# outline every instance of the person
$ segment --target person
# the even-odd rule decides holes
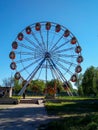
[[[25,91],[23,94],[23,99],[25,99]]]

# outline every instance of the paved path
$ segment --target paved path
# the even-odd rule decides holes
[[[49,121],[49,117],[48,117],[46,112],[45,109],[44,104],[36,105],[38,104],[17,104],[19,105],[14,105],[10,106],[12,105],[5,106],[8,109],[4,109],[4,106],[3,105],[0,105],[0,107],[2,106],[3,110],[0,110],[0,130],[37,130],[38,126],[41,124],[47,123]]]

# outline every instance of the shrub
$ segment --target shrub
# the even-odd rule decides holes
[[[87,130],[98,130],[98,124],[96,122],[92,122],[87,125]]]

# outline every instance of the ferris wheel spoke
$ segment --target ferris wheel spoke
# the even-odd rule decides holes
[[[62,73],[58,68],[53,62],[52,60],[52,62],[54,67],[57,72],[58,75],[60,75],[60,78],[64,81],[62,82],[67,82],[67,81],[63,74]],[[71,92],[69,87],[67,91],[66,91],[69,96],[73,96],[72,92]],[[59,78],[58,77],[58,79],[59,79]]]
[[[19,51],[15,51],[15,54],[19,55],[23,56],[21,55],[26,55],[31,56],[29,55],[34,56],[33,58],[35,59],[39,57],[43,57],[43,53],[40,52],[40,50],[32,50],[32,53],[31,51],[29,52],[27,52],[23,51],[25,52],[21,51],[17,52]]]
[[[75,49],[75,47],[72,47],[68,48],[55,51],[55,53],[61,53],[73,50]]]
[[[42,72],[42,68],[44,67],[40,67],[39,71],[40,71],[37,79],[39,79],[40,76]]]
[[[31,58],[27,58],[16,61],[16,63],[20,63],[29,61],[34,60],[34,57],[29,57]]]
[[[40,29],[40,35],[42,42],[42,44],[45,51],[46,49],[44,39],[42,33]]]
[[[60,77],[56,71],[54,67],[53,69],[53,64],[52,66],[50,62],[50,68],[52,75],[54,78],[54,80],[56,76],[57,79],[60,79]]]
[[[18,45],[22,47],[24,48],[27,49],[34,51],[35,49],[22,43]]]
[[[27,78],[28,81],[31,81],[31,78],[32,80],[39,69],[40,69],[45,60],[45,59],[41,60],[40,62],[30,74]]]
[[[26,37],[23,38],[30,43],[33,47],[37,48],[41,51],[42,51],[42,47],[38,45],[35,44],[37,43],[35,43],[28,38]]]
[[[31,52],[23,52],[19,51],[21,52],[15,51],[16,54],[23,55],[33,55],[35,53]]]
[[[27,78],[27,82],[26,83],[18,94],[18,95],[22,95],[26,88],[29,82],[33,79],[37,72],[40,68],[45,60],[44,58],[35,68],[32,72]]]
[[[76,67],[77,64],[76,64],[72,62],[67,61],[63,59],[59,58],[59,62],[61,62],[69,65],[72,66]]]
[[[50,60],[53,65],[53,66],[62,79],[64,81],[66,81],[66,79],[62,73],[58,68],[55,63],[54,63],[52,59],[50,59]]]
[[[46,72],[44,73],[46,73],[45,77],[46,83],[47,85],[47,70],[48,66],[47,63],[47,59],[46,62]]]
[[[66,57],[67,58],[77,58],[77,55],[72,55],[62,54],[58,54],[58,57],[63,57],[61,58],[65,57],[64,58]]]
[[[47,62],[48,64],[49,62],[49,69],[51,70],[51,74],[54,80],[55,78],[53,68],[50,62],[49,61],[48,59]]]
[[[48,52],[48,49],[49,45],[48,47],[49,41],[49,30],[47,30],[47,45],[46,49]]]
[[[58,77],[55,71],[52,67],[50,67],[51,73],[51,74],[53,78],[54,79],[58,78]]]
[[[54,79],[58,78],[53,69],[51,68],[50,68],[53,79]]]
[[[59,63],[61,62],[57,62],[57,65],[65,71],[71,75],[72,73],[69,69],[70,67],[69,65],[69,68],[67,68],[63,65]]]
[[[42,45],[34,33],[32,31],[32,35],[38,44],[42,51],[44,51],[44,49]]]
[[[67,41],[63,43],[59,46],[54,48],[49,52],[54,52],[58,50],[62,47],[63,47],[68,43],[70,42],[68,41]]]
[[[48,48],[49,46],[49,51],[50,49],[53,44],[54,40],[56,36],[56,31],[51,38],[51,42],[50,40],[49,44]]]
[[[33,62],[26,66],[22,69],[18,72],[21,72],[27,69],[32,66],[35,66],[33,65],[37,63],[42,59],[38,59],[34,61]]]
[[[52,59],[56,60],[57,58],[59,60],[60,57],[61,59],[64,58],[77,58],[77,55],[73,55],[61,54],[55,53],[54,55],[53,53]]]
[[[51,69],[52,77],[57,77],[55,78],[60,79],[59,75],[58,74],[53,66],[53,65],[50,60],[48,60],[50,71]]]
[[[63,34],[52,47],[50,50],[50,51],[54,49],[55,49],[55,48],[60,41],[63,37]]]

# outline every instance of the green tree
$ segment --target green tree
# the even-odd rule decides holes
[[[82,85],[80,87],[79,85],[78,91],[78,95],[83,96],[84,96]]]
[[[56,90],[58,88],[61,92],[63,90],[62,83],[60,80],[56,79],[52,79],[51,81],[48,81],[46,86],[53,87],[54,88],[55,86]]]
[[[13,89],[15,94],[18,94],[19,92],[22,88],[22,86],[19,80],[16,80],[14,77],[14,85]]]
[[[95,70],[93,78],[93,88],[96,95],[98,95],[98,68],[95,68]]]
[[[37,94],[39,93],[39,94],[43,93],[45,86],[45,85],[44,81],[40,80],[32,80],[30,84],[30,87],[31,91]]]
[[[13,87],[14,85],[14,78],[12,77],[7,78],[3,79],[3,86],[6,87]]]
[[[13,90],[14,94],[18,94],[18,93],[21,89],[22,88],[21,83],[18,79],[17,81],[14,77],[9,77],[4,79],[3,80],[3,86],[6,87],[13,87]]]
[[[78,76],[77,74],[77,81],[75,83],[76,88],[77,87],[78,94],[81,96],[83,96],[82,84],[83,74],[81,72]]]
[[[75,87],[76,85],[77,89],[81,86],[83,77],[82,73],[81,72],[78,76],[77,74],[77,81],[75,83]]]
[[[89,96],[94,95],[95,97],[98,93],[98,68],[96,68],[92,66],[88,68],[85,72],[83,76],[82,85],[83,92],[85,96]]]

